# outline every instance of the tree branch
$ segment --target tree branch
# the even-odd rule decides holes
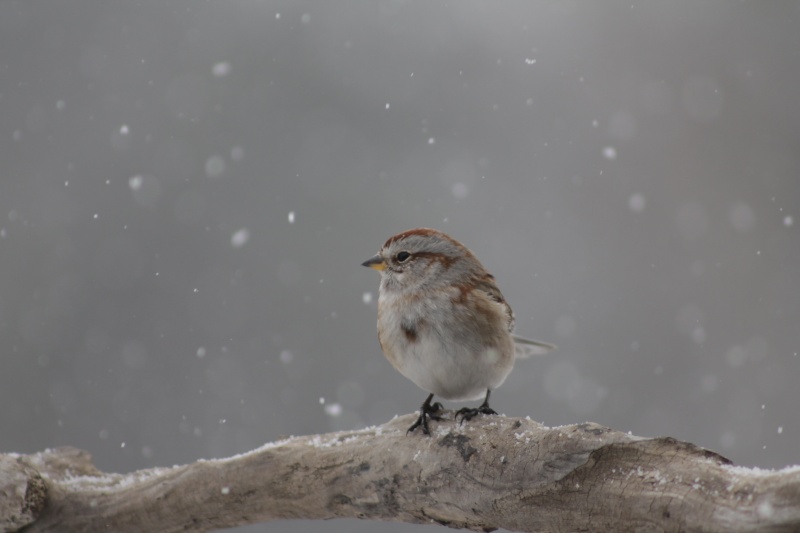
[[[30,455],[0,454],[0,529],[7,531],[111,532],[197,532],[280,519],[326,519],[344,517],[415,523],[433,523],[479,531],[503,528],[514,531],[611,531],[800,532],[800,466],[771,472],[731,466],[728,460],[708,450],[667,437],[644,439],[591,423],[549,428],[528,419],[480,416],[461,426],[449,419],[433,425],[431,437],[404,433],[416,415],[405,415],[376,428],[286,439],[228,459],[198,461],[190,465],[144,470],[123,475],[102,473],[91,464],[90,454],[73,448],[59,448]]]

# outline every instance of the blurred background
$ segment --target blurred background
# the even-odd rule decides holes
[[[798,2],[386,2],[148,1],[140,2],[3,0],[0,11],[0,451],[33,452],[65,444],[87,449],[102,470],[121,472],[237,454],[283,436],[364,427],[416,409],[426,394],[391,368],[381,354],[375,331],[378,275],[358,265],[396,232],[423,225],[444,230],[469,246],[496,277],[517,316],[517,332],[560,345],[553,355],[521,362],[491,402],[497,411],[557,425],[593,421],[644,436],[670,435],[717,451],[741,465],[775,468],[798,463],[800,377],[800,42]],[[239,531],[413,531],[420,526],[338,521],[269,523]]]

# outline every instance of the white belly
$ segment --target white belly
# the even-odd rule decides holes
[[[445,294],[440,298],[428,298],[414,305],[406,306],[401,314],[396,301],[397,295],[383,290],[379,299],[379,335],[384,354],[393,366],[422,389],[447,400],[470,400],[483,398],[487,390],[499,387],[512,369],[515,357],[514,342],[503,320],[492,323],[476,321],[474,316],[453,305],[451,295]],[[500,305],[487,301],[486,305]]]
[[[495,389],[501,385],[513,367],[513,357],[504,356],[498,349],[492,348],[468,351],[465,346],[458,344],[447,346],[431,338],[421,338],[415,344],[408,343],[407,348],[397,359],[399,371],[422,389],[447,400],[471,400],[484,398],[488,389]]]

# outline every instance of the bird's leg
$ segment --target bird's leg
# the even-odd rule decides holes
[[[458,410],[455,415],[457,420],[459,415],[461,416],[461,425],[466,420],[470,420],[479,414],[496,415],[498,414],[489,406],[489,399],[491,391],[489,388],[483,402],[478,408],[469,408],[465,407]]]
[[[428,424],[428,419],[438,420],[442,420],[442,417],[437,414],[435,414],[443,409],[442,403],[437,402],[433,404],[430,403],[434,395],[431,392],[422,405],[420,411],[420,415],[416,422],[407,430],[407,434],[413,431],[418,427],[422,426],[423,434],[430,435]]]

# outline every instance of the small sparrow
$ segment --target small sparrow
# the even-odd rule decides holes
[[[442,420],[437,413],[444,408],[438,403],[430,404],[435,395],[448,400],[471,400],[485,398],[478,408],[462,408],[455,414],[462,417],[461,423],[480,414],[498,414],[488,406],[491,391],[501,385],[513,368],[515,358],[545,353],[555,348],[552,344],[526,339],[512,335],[515,321],[513,312],[495,283],[494,277],[487,271],[470,250],[451,237],[435,229],[417,228],[400,233],[388,239],[378,253],[361,264],[380,272],[377,327],[379,341],[383,352],[394,368],[430,394],[422,405],[419,419],[408,429],[408,433],[421,426],[424,434],[430,434],[428,419]]]

